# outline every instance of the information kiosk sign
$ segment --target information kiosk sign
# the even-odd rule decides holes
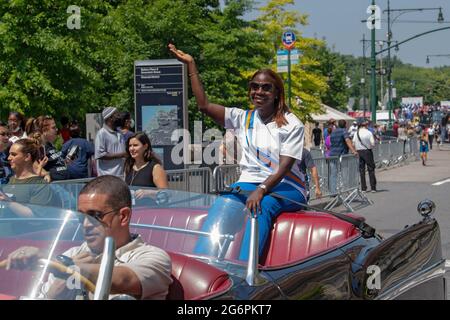
[[[179,144],[179,140],[173,141],[172,139],[177,129],[188,129],[187,90],[187,79],[186,68],[184,64],[174,59],[169,59],[165,60],[155,60],[135,61],[134,71],[135,73],[135,102],[136,130],[146,132],[150,138],[154,152],[160,156],[166,170],[185,168],[185,161],[174,161],[172,155],[172,149]]]

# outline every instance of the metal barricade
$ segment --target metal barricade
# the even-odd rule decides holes
[[[214,192],[220,192],[234,183],[238,181],[241,171],[239,164],[232,164],[230,165],[222,165],[215,168],[213,172],[214,188]]]
[[[321,148],[315,147],[311,147],[310,152],[313,159],[321,158],[325,156],[324,154],[324,150]]]
[[[180,169],[176,170],[168,170],[166,171],[168,179],[169,187],[171,189],[190,192],[201,193],[209,193],[213,191],[213,179],[211,169],[206,167],[201,168]]]

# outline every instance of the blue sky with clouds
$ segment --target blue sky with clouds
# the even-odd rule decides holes
[[[371,0],[296,0],[294,5],[289,8],[309,15],[309,25],[299,27],[304,36],[309,37],[325,38],[329,47],[340,53],[362,56],[362,44],[360,40],[365,32],[366,39],[370,39],[370,32],[361,20],[367,19],[367,7],[371,4]],[[443,27],[450,27],[450,0],[390,0],[391,9],[424,8],[437,8],[441,6],[445,22],[437,24],[438,11],[410,12],[400,15],[392,25],[393,40],[401,41],[423,32]],[[398,52],[392,51],[392,55],[395,55],[404,62],[419,66],[430,67],[450,65],[450,57],[430,57],[430,63],[426,65],[426,55],[450,54],[450,29],[423,36],[404,44],[403,44]],[[382,16],[382,24],[376,35],[377,40],[387,40],[387,13]],[[387,9],[387,0],[376,0],[376,4],[383,10]],[[394,19],[399,13],[393,12],[390,19]],[[368,47],[367,54],[371,53]],[[260,4],[266,1],[260,0]],[[249,15],[254,17],[256,13]]]

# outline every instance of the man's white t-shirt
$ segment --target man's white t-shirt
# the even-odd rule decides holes
[[[355,145],[355,149],[358,150],[364,150],[373,149],[375,146],[375,142],[373,134],[367,129],[365,128],[360,128],[355,134],[353,138],[353,144]]]
[[[302,155],[304,136],[304,126],[300,120],[292,113],[286,113],[285,117],[288,123],[279,128],[274,120],[265,125],[259,115],[258,110],[244,110],[237,108],[225,108],[225,128],[233,130],[233,134],[237,137],[242,147],[242,157],[240,162],[241,170],[241,175],[238,182],[262,183],[271,175],[275,173],[279,166],[280,155],[287,156],[296,159],[291,171],[281,182],[290,184],[305,195],[305,178],[298,168]]]

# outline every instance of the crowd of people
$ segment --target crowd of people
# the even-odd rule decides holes
[[[0,182],[3,186],[0,200],[14,199],[18,204],[12,209],[17,216],[30,217],[34,214],[24,203],[49,204],[53,194],[45,187],[36,188],[32,193],[18,192],[12,185],[33,184],[44,186],[52,181],[86,178],[92,175],[90,159],[94,160],[96,178],[83,188],[78,199],[78,209],[84,214],[95,218],[108,226],[123,254],[115,268],[112,279],[112,292],[117,293],[125,292],[137,298],[165,298],[171,281],[170,257],[160,249],[145,245],[138,235],[132,235],[129,229],[132,199],[156,198],[159,189],[168,188],[167,175],[160,160],[153,151],[150,139],[145,132],[132,132],[133,122],[129,113],[121,112],[116,107],[107,107],[102,110],[103,124],[92,143],[81,137],[79,124],[64,117],[60,119],[61,128],[57,129],[57,122],[52,116],[25,117],[17,112],[10,112],[6,123],[0,121]],[[308,201],[309,191],[306,170],[311,170],[317,198],[321,196],[319,177],[310,153],[304,146],[304,125],[286,106],[283,80],[272,69],[257,70],[250,79],[248,91],[252,109],[228,108],[208,101],[193,57],[170,44],[169,49],[176,58],[187,66],[190,82],[199,110],[225,129],[232,130],[242,149],[241,174],[238,181],[231,186],[232,192],[219,196],[209,210],[201,231],[212,233],[218,222],[225,217],[231,221],[236,213],[236,203],[241,204],[258,220],[259,256],[263,255],[273,222],[281,212],[301,210]],[[326,158],[334,158],[350,153],[358,157],[361,186],[362,191],[367,191],[366,166],[371,192],[377,192],[373,149],[386,133],[387,128],[361,118],[348,128],[345,120],[329,120],[323,133],[317,124],[313,132],[314,146],[324,145]],[[408,136],[420,135],[420,151],[425,166],[428,152],[436,138],[441,144],[447,137],[449,115],[445,114],[441,124],[415,127],[412,121],[395,121],[392,135],[406,141]],[[90,253],[101,254],[102,240],[88,240],[80,246],[67,251],[65,255],[82,268],[98,268],[98,260],[80,261]],[[19,270],[25,262],[23,252],[30,261],[40,255],[36,248],[22,248],[8,256],[8,265]],[[207,237],[200,237],[193,252],[200,254],[212,254],[217,249]],[[250,221],[247,222],[239,260],[249,260]],[[337,162],[330,162],[329,182],[331,191],[336,190]],[[49,278],[46,295],[67,295],[66,288],[62,287],[58,291],[50,290],[57,280]],[[82,224],[85,229],[94,228],[83,218]],[[131,191],[130,186],[155,188]],[[59,136],[63,143],[60,149],[55,146]]]
[[[134,133],[131,129],[132,125],[131,115],[127,112],[120,112],[114,107],[107,107],[103,111],[104,124],[96,136],[95,144],[81,137],[81,129],[77,121],[70,121],[65,117],[60,118],[61,128],[57,129],[57,122],[52,116],[42,116],[26,118],[18,112],[10,112],[6,122],[0,122],[0,181],[1,185],[24,184],[43,184],[61,180],[82,179],[94,176],[111,175],[121,177],[131,186],[154,187],[161,189],[167,188],[167,177],[161,162],[153,152],[149,137],[143,132]],[[155,196],[147,191],[139,190],[135,193],[137,198],[150,197]],[[33,196],[29,196],[27,200],[31,203],[36,202]],[[59,148],[55,147],[60,139]]]

